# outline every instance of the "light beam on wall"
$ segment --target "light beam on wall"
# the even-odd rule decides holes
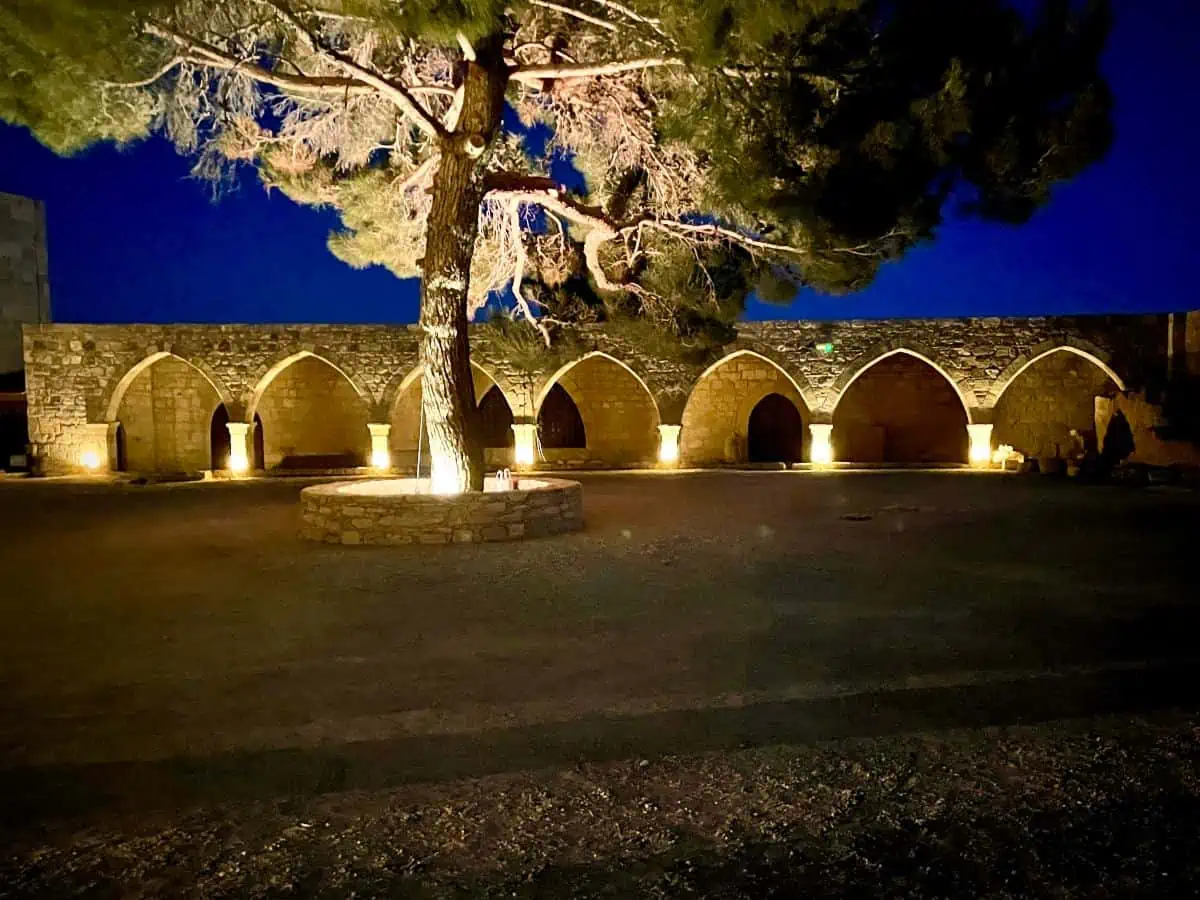
[[[85,450],[80,457],[80,463],[86,469],[93,472],[99,470],[101,463],[100,455],[95,450]]]
[[[993,428],[993,424],[969,424],[967,428],[969,436],[969,451],[968,458],[971,465],[979,467],[988,466],[992,460],[992,452],[991,441]]]
[[[834,455],[831,437],[833,428],[832,424],[809,424],[811,438],[810,457],[811,462],[816,465],[831,465],[834,461]]]
[[[251,468],[247,451],[247,441],[250,424],[242,422],[227,422],[226,426],[230,435],[230,453],[228,465],[230,471],[234,474],[244,474]]]
[[[512,428],[515,436],[513,461],[515,466],[524,467],[534,466],[536,459],[537,424],[513,424]]]
[[[671,466],[677,464],[680,457],[679,442],[681,425],[668,425],[664,424],[658,426],[660,440],[658,458],[660,464]]]
[[[370,433],[371,441],[371,454],[370,458],[371,466],[377,469],[384,470],[391,468],[391,455],[388,443],[391,425],[387,423],[368,423],[367,427]]]

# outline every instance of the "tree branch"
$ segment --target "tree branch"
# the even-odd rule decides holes
[[[619,32],[619,27],[613,23],[599,17],[594,16],[550,0],[530,0],[532,5],[542,7],[579,20],[595,25],[611,32]]]
[[[339,52],[323,46],[298,17],[286,6],[276,0],[257,0],[272,8],[287,24],[291,26],[312,51],[334,63],[358,81],[375,89],[402,110],[415,125],[435,139],[448,136],[445,128],[425,108],[421,106],[405,86],[393,82],[366,66],[360,65]]]
[[[106,81],[102,82],[104,87],[121,88],[134,88],[145,87],[159,80],[174,69],[187,61],[184,57],[177,56],[152,75],[146,78],[140,80],[129,82],[114,82]]]
[[[654,57],[641,59],[595,64],[584,63],[537,66],[518,66],[510,72],[510,80],[525,83],[556,79],[561,80],[612,76],[651,68],[683,66],[685,61],[678,58]]]
[[[552,342],[549,329],[534,316],[530,303],[523,292],[524,273],[527,260],[527,254],[523,243],[520,218],[520,200],[514,200],[511,204],[509,212],[511,219],[510,226],[516,260],[514,270],[512,292],[522,313],[540,332],[547,347],[551,346]]]
[[[256,64],[237,59],[200,40],[183,35],[165,26],[154,23],[144,25],[144,31],[148,34],[170,42],[186,52],[180,61],[206,67],[239,72],[257,81],[293,92],[342,97],[348,94],[365,93],[375,93],[375,89],[349,78],[322,76],[302,76],[268,70]]]
[[[642,291],[638,284],[613,282],[604,270],[599,258],[600,248],[607,242],[637,234],[644,228],[651,228],[681,239],[706,238],[735,244],[748,250],[801,258],[811,255],[811,248],[769,242],[739,231],[714,224],[696,224],[663,219],[647,214],[617,222],[601,208],[583,204],[551,179],[542,177],[526,177],[509,173],[496,173],[487,178],[488,196],[501,197],[516,204],[527,203],[537,205],[552,213],[589,229],[584,241],[584,253],[588,268],[600,288],[607,291]],[[829,248],[834,253],[839,248]]]

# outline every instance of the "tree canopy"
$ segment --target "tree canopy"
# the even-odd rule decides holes
[[[218,178],[237,162],[256,165],[264,182],[300,202],[336,207],[345,225],[330,240],[331,250],[351,265],[383,264],[401,277],[419,275],[439,134],[452,129],[460,62],[474,40],[499,40],[507,70],[506,101],[526,125],[549,125],[551,137],[537,157],[511,129],[493,138],[483,165],[489,175],[471,273],[472,305],[528,276],[560,286],[581,258],[590,284],[655,317],[669,319],[681,287],[697,288],[713,243],[735,246],[752,273],[744,283],[782,301],[801,283],[839,292],[866,285],[881,264],[931,236],[948,209],[1016,223],[1031,217],[1055,186],[1104,154],[1111,140],[1110,96],[1098,67],[1110,20],[1103,5],[1080,10],[1066,0],[1043,0],[1032,13],[999,0],[629,0],[527,0],[513,4],[491,0],[235,0],[219,3],[148,0],[41,0],[0,10],[0,48],[7,71],[0,92],[0,116],[29,126],[50,147],[68,153],[96,140],[130,141],[159,129],[197,159],[197,171]],[[563,192],[549,176],[554,158],[567,157],[586,177],[585,193]],[[656,279],[677,289],[670,297],[652,289],[655,265],[678,270]]]

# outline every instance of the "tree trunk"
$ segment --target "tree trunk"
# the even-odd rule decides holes
[[[486,150],[499,130],[507,77],[499,39],[488,39],[476,48],[477,61],[465,64],[463,101],[456,131],[440,142],[441,161],[432,183],[432,204],[427,223],[421,314],[422,407],[430,441],[432,488],[437,493],[453,494],[483,488],[484,460],[469,355],[467,324],[467,295],[471,261],[478,229],[479,208],[484,194],[483,172]]]

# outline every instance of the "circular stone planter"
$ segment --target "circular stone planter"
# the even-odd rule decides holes
[[[430,494],[428,479],[395,479],[315,485],[301,490],[302,536],[308,539],[341,544],[426,544],[469,543],[514,540],[566,533],[583,529],[582,490],[580,483],[557,479],[519,477],[517,490],[500,490],[495,478],[486,479],[484,491],[451,496]]]

